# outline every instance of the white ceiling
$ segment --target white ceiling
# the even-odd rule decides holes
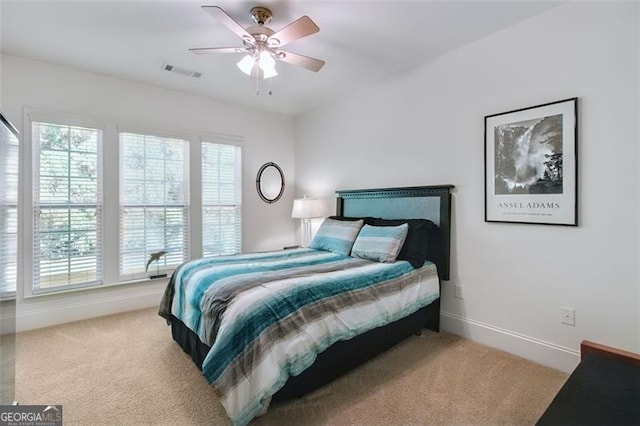
[[[556,6],[558,2],[530,1],[356,1],[282,0],[207,2],[203,1],[46,1],[0,0],[1,48],[4,52],[213,98],[227,102],[290,114],[305,112],[326,101],[368,84],[384,82],[384,78],[430,60],[444,53]],[[256,81],[241,73],[235,65],[241,54],[194,55],[186,49],[194,47],[241,47],[240,38],[199,8],[204,4],[220,6],[243,26],[253,25],[248,12],[255,5],[267,6],[273,11],[273,20],[268,26],[276,31],[303,15],[308,15],[320,28],[320,32],[289,44],[286,50],[325,60],[326,66],[317,74],[279,61],[277,68],[280,76],[262,82],[260,96],[256,95]],[[163,63],[202,72],[203,76],[197,79],[163,71]]]

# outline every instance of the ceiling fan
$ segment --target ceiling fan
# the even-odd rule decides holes
[[[195,54],[228,53],[245,53],[245,57],[236,64],[245,74],[260,78],[269,78],[277,75],[275,68],[275,60],[286,62],[316,72],[324,66],[325,62],[321,60],[283,50],[280,48],[289,43],[318,32],[319,28],[308,16],[304,16],[292,22],[287,26],[276,32],[265,26],[272,20],[272,14],[270,10],[264,7],[255,7],[251,9],[250,16],[256,25],[244,28],[218,6],[202,6],[203,10],[215,18],[232,31],[242,38],[244,47],[193,48],[189,50]]]

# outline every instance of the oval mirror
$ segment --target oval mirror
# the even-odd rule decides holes
[[[284,192],[285,186],[285,181],[283,172],[279,166],[276,163],[271,162],[263,164],[257,173],[256,182],[257,192],[261,199],[267,203],[273,203],[280,199]]]

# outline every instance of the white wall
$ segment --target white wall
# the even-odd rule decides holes
[[[242,246],[244,251],[279,249],[294,242],[294,230],[297,223],[290,218],[293,196],[294,164],[294,145],[292,119],[286,115],[263,112],[216,102],[209,99],[133,82],[3,54],[0,58],[2,71],[0,85],[0,109],[19,129],[23,130],[23,107],[36,108],[83,116],[91,116],[138,128],[192,134],[222,133],[244,137],[243,156],[243,197]],[[164,283],[147,283],[133,286],[88,290],[78,293],[25,300],[19,299],[17,325],[19,330],[156,305],[164,288]],[[282,167],[288,184],[285,193],[279,202],[272,204],[263,203],[256,194],[255,179],[260,165],[271,160]]]
[[[296,193],[326,198],[327,211],[333,208],[333,191],[338,189],[439,184],[454,184],[452,280],[443,285],[442,328],[569,372],[576,364],[580,340],[588,339],[640,352],[639,260],[638,93],[638,3],[583,3],[563,5],[445,55],[418,68],[296,118]],[[573,97],[579,97],[579,227],[484,223],[483,116]],[[576,327],[561,325],[560,305],[576,308]],[[453,283],[464,285],[464,300],[453,298]]]

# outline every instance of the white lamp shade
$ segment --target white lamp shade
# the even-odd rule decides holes
[[[317,199],[309,198],[305,198],[301,199],[295,199],[293,205],[292,214],[292,218],[305,219],[317,218],[321,216],[321,212],[320,205]]]
[[[277,76],[278,74],[274,67],[265,69],[261,67],[261,68],[263,72],[263,78],[265,79]]]
[[[259,66],[263,72],[263,78],[270,78],[278,75],[275,69],[275,61],[269,52],[263,50],[259,57]]]
[[[276,67],[275,66],[275,61],[269,52],[265,51],[264,51],[260,53],[259,60],[259,64],[261,68],[265,71],[268,69]]]
[[[248,55],[247,55],[243,57],[243,59],[238,62],[237,65],[240,70],[247,75],[251,75],[251,73],[255,63],[255,61],[252,56]]]

